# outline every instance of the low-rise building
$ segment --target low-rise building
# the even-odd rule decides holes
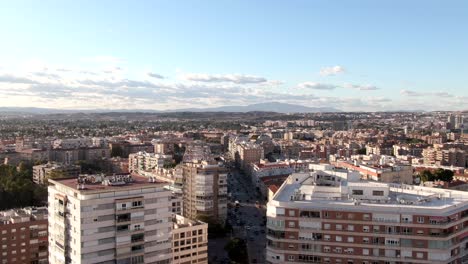
[[[172,264],[197,263],[208,264],[208,224],[198,220],[194,220],[178,215],[174,215],[173,219],[172,240],[172,253],[173,255]]]
[[[21,263],[33,263],[44,264],[48,263],[48,215],[47,208],[43,207],[39,208],[28,207],[26,208],[9,210],[5,211],[0,211],[0,264]]]
[[[37,184],[47,184],[47,180],[53,173],[57,173],[64,177],[78,177],[81,171],[81,167],[78,165],[63,164],[61,163],[49,162],[49,163],[33,166],[33,181]]]

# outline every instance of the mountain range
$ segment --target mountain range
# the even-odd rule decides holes
[[[95,109],[83,110],[46,108],[26,107],[0,107],[0,113],[5,114],[38,114],[79,113],[94,113],[117,112],[141,112],[154,113],[177,112],[251,112],[255,111],[266,112],[289,113],[305,113],[328,112],[341,112],[341,110],[330,107],[310,107],[299,105],[275,102],[269,102],[265,103],[261,103],[244,106],[226,106],[206,108],[187,108],[168,110],[140,109]]]

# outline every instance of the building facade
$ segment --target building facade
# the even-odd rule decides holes
[[[208,262],[208,224],[197,220],[192,220],[179,215],[174,215],[173,220],[172,247],[173,258],[171,263],[176,264],[194,263],[207,264]]]
[[[49,195],[49,263],[145,263],[166,264],[172,260],[171,246],[170,242],[172,225],[171,212],[171,192],[164,188],[165,183],[135,175],[124,174],[111,176],[97,175],[80,175],[78,179],[69,178],[50,180],[48,189]]]
[[[468,219],[468,193],[464,192],[408,185],[373,182],[351,179],[342,175],[333,175],[320,170],[316,170],[310,173],[292,174],[276,193],[267,206],[267,263],[344,263],[349,264],[420,263],[467,263],[468,231],[465,224]]]
[[[191,219],[208,218],[223,224],[227,214],[227,173],[226,169],[215,162],[200,161],[198,162],[193,162],[185,163],[183,167],[183,175],[185,182],[183,189],[183,215]]]
[[[0,212],[0,264],[21,263],[32,263],[43,264],[48,263],[48,224],[47,219],[48,217],[47,208],[29,208],[10,210]]]

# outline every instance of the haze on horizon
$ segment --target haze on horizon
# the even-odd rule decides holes
[[[40,107],[66,109],[152,109],[157,110],[245,105],[275,101],[313,107],[330,107],[347,111],[420,110],[466,110],[468,103],[468,49],[467,18],[468,2],[464,1],[288,1],[46,1],[11,1],[2,3],[0,10],[0,24],[2,35],[0,48],[0,107]]]

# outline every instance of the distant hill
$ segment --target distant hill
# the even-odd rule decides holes
[[[304,113],[327,112],[341,112],[341,110],[329,107],[307,107],[305,106],[292,104],[275,102],[269,102],[263,103],[253,104],[245,106],[227,106],[208,108],[189,108],[185,109],[169,110],[176,112],[180,111],[193,112],[246,112],[261,111],[266,112],[289,113]]]
[[[142,112],[153,113],[176,112],[255,112],[266,112],[289,113],[304,113],[327,112],[341,112],[341,110],[329,107],[308,107],[299,105],[275,102],[269,102],[265,103],[253,104],[245,106],[227,106],[207,108],[191,108],[167,110],[163,111],[150,109],[102,109],[78,110],[46,108],[24,107],[0,107],[0,113],[5,114],[17,115],[20,114],[38,114],[77,113],[94,113],[117,112]]]

